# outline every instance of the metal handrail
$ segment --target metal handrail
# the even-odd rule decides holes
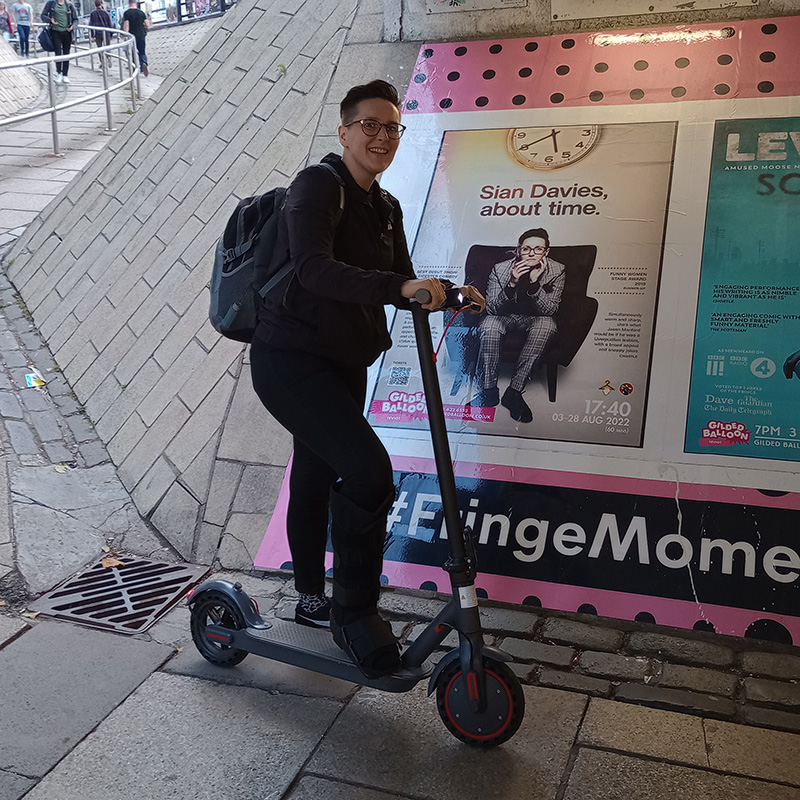
[[[41,64],[47,66],[47,81],[50,105],[45,108],[27,112],[10,117],[0,119],[0,128],[49,114],[51,115],[54,155],[61,155],[59,149],[57,116],[58,112],[104,96],[107,116],[107,132],[114,131],[110,99],[110,93],[125,86],[130,85],[132,108],[136,111],[136,96],[140,94],[139,80],[140,70],[134,35],[120,30],[83,25],[76,25],[76,29],[86,31],[92,37],[93,33],[117,35],[118,41],[99,47],[84,47],[76,42],[71,53],[67,55],[50,55],[4,63],[0,63],[0,70],[29,67]],[[93,70],[93,55],[98,54],[103,78],[103,89],[75,99],[56,104],[54,94],[53,66],[55,62],[71,61],[85,58],[88,54],[92,60]],[[117,59],[119,65],[120,81],[109,87],[108,63],[111,58]],[[47,27],[42,23],[34,23],[33,28]],[[127,64],[127,76],[123,75]]]

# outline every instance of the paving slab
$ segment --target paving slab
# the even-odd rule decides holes
[[[3,723],[0,727],[0,768],[33,777],[44,775],[174,652],[168,647],[62,623],[42,622],[0,651],[0,695],[3,699]]]
[[[27,627],[26,623],[21,619],[9,616],[0,615],[0,649]]]
[[[792,787],[745,778],[732,777],[689,767],[673,765],[609,752],[582,749],[579,753],[570,775],[563,800],[674,800],[678,798],[689,800],[800,800],[800,790]]]
[[[289,694],[345,700],[351,696],[356,689],[354,684],[250,654],[242,663],[234,667],[215,666],[201,657],[191,640],[178,655],[165,666],[165,673],[191,676],[223,684],[243,686]]]
[[[624,704],[614,701],[594,698],[590,702],[589,707],[578,735],[578,744],[629,752],[661,759],[704,767],[708,767],[702,719],[674,712]]]
[[[310,776],[303,778],[286,799],[289,800],[403,800],[410,796],[398,794],[382,792],[358,786],[354,786]]]
[[[367,689],[361,689],[336,722],[308,766],[309,771],[318,775],[388,792],[435,800],[462,800],[466,798],[489,798],[551,800],[555,797],[587,698],[574,694],[535,687],[523,687],[526,699],[526,714],[519,732],[503,746],[487,750],[476,749],[457,740],[447,731],[437,712],[435,699],[426,697],[427,685],[420,685],[409,693],[390,695]]]
[[[231,797],[240,800],[277,800],[282,797],[340,710],[339,702],[268,693],[246,687],[226,686],[182,676],[155,673],[26,796],[26,800],[50,800],[68,798],[87,800],[141,800],[145,798],[179,798],[183,800],[218,800]]]
[[[0,800],[19,800],[34,785],[35,781],[20,775],[0,770]]]
[[[710,767],[723,771],[767,779],[800,786],[800,735],[791,733],[752,727],[712,720],[703,720],[708,746]]]
[[[112,537],[118,545],[129,538],[140,545],[149,543],[149,549],[140,549],[136,552],[152,552],[161,544],[135,511],[128,495],[110,464],[63,473],[56,472],[52,466],[15,468],[11,470],[11,483],[14,528],[17,548],[17,565],[32,592],[39,593],[45,591],[74,573],[101,554],[101,547]]]
[[[186,675],[230,685],[238,685],[291,694],[324,697],[345,700],[353,694],[356,688],[353,684],[259,657],[251,654],[239,665],[227,668],[214,665],[202,658],[196,649],[191,637],[190,624],[190,612],[187,606],[181,603],[147,632],[153,640],[179,648],[179,653],[163,668],[167,673]],[[261,614],[268,619],[280,595],[264,596],[265,592],[274,592],[277,582],[247,578],[250,596],[256,600]]]

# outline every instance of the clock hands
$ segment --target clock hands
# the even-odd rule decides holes
[[[553,138],[553,144],[554,152],[557,152],[557,142],[556,138],[557,134],[562,132],[552,129],[551,133],[537,140],[519,146],[518,148],[520,151],[528,149],[531,146],[545,140],[549,138]]]

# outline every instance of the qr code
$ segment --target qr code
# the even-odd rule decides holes
[[[404,386],[408,385],[410,379],[411,369],[410,367],[395,367],[391,367],[388,385],[393,386]]]

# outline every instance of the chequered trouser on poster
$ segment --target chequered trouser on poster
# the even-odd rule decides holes
[[[491,388],[497,385],[501,343],[508,330],[522,330],[527,332],[526,340],[519,355],[516,368],[510,386],[518,391],[523,391],[533,368],[541,357],[550,341],[557,331],[555,320],[548,316],[503,315],[486,315],[479,325],[480,347],[480,362],[484,370],[483,383],[484,388]]]

